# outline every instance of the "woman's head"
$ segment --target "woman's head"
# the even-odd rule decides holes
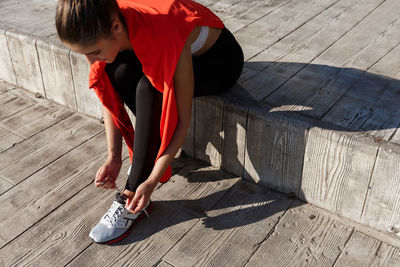
[[[123,18],[118,6],[116,0],[59,0],[57,5],[55,22],[58,35],[62,42],[73,51],[84,54],[98,55],[96,60],[101,60],[114,55],[115,57],[121,47],[117,47],[118,41],[116,40],[123,29]],[[102,54],[95,52],[100,49]],[[94,60],[90,60],[88,56],[89,62]]]

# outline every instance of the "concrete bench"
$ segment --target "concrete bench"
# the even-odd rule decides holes
[[[315,3],[310,0],[301,3],[275,4],[276,9],[288,9],[276,12],[269,7],[264,7],[264,17],[254,18],[243,27],[238,25],[246,19],[234,14],[226,19],[244,48],[247,61],[238,84],[228,92],[218,96],[199,97],[194,100],[192,123],[182,149],[183,153],[264,186],[296,196],[303,200],[379,230],[397,232],[400,221],[400,131],[400,107],[397,103],[400,98],[400,66],[394,62],[400,54],[398,30],[400,26],[392,21],[398,3],[391,1],[383,5],[378,1],[370,1],[362,8],[353,3],[347,15],[334,1],[321,1],[315,8],[288,22],[282,15],[298,6]],[[9,0],[1,2],[0,21],[0,78],[6,82],[26,89],[71,108],[97,118],[101,118],[101,106],[92,90],[88,89],[88,65],[85,58],[66,49],[57,38],[53,24],[55,1],[27,2]],[[222,2],[208,3],[209,7],[223,17],[225,13],[219,11]],[[22,24],[11,15],[12,10],[29,19]],[[325,17],[320,18],[319,14],[334,15],[338,16],[333,24]],[[274,28],[265,22],[274,21]],[[259,28],[266,30],[262,35]],[[350,23],[349,17],[355,20]],[[283,23],[276,22],[280,18]]]

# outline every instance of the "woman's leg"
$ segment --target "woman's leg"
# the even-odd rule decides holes
[[[106,71],[114,88],[118,93],[122,100],[130,109],[136,117],[135,133],[133,151],[133,156],[131,170],[126,183],[126,189],[133,192],[136,190],[137,186],[147,178],[151,172],[154,165],[155,159],[160,146],[159,125],[161,116],[162,98],[162,94],[151,85],[147,78],[143,75],[142,66],[133,51],[121,51],[112,64],[107,64]]]

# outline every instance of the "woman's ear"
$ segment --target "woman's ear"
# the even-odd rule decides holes
[[[114,17],[111,28],[111,33],[113,37],[117,37],[123,30],[123,26],[119,18],[117,17],[119,16],[114,16]]]

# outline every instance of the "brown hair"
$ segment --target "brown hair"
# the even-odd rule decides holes
[[[69,43],[90,45],[95,43],[102,38],[107,38],[111,36],[111,29],[114,16],[118,15],[123,24],[124,22],[123,18],[116,0],[59,0],[57,6],[56,11],[55,22],[58,35],[62,41],[65,41]]]

